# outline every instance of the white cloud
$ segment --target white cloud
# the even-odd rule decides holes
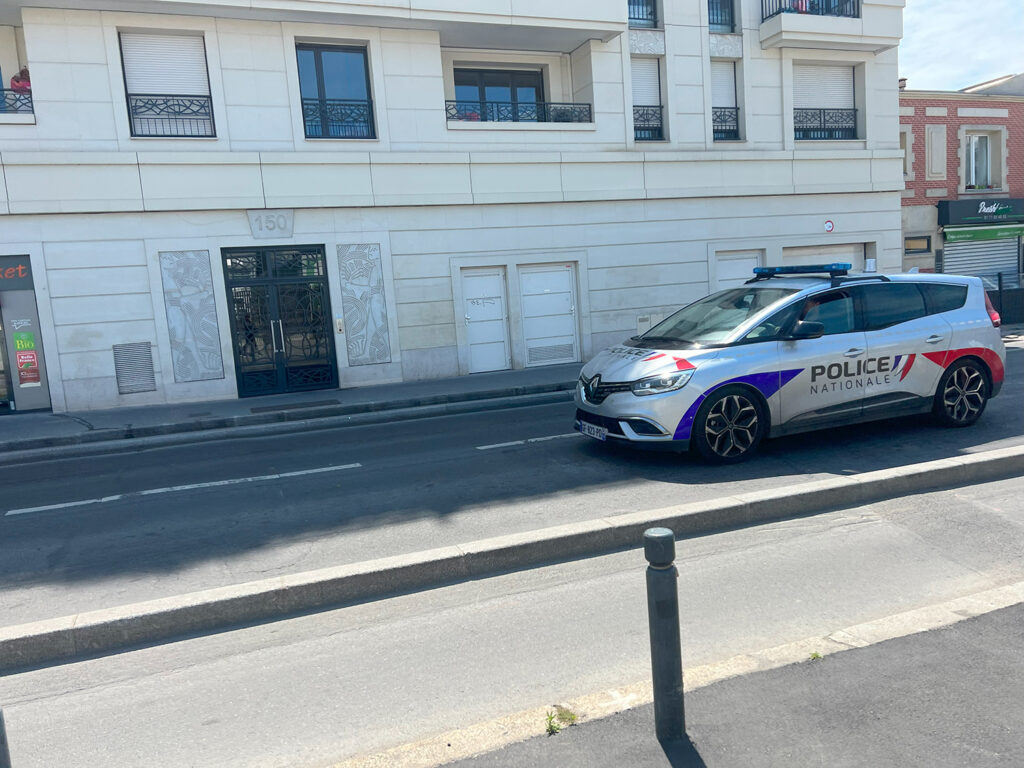
[[[904,14],[904,35],[899,49],[901,77],[907,78],[907,88],[917,90],[956,90],[1007,74],[1024,73],[1024,0],[908,0]]]

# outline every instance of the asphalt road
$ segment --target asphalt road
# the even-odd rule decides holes
[[[640,682],[650,675],[642,553],[632,551],[491,578],[288,620],[0,678],[0,691],[15,768],[144,768],[288,766],[294,768],[322,766],[518,712]],[[821,638],[843,628],[1024,581],[1024,508],[1019,504],[1024,479],[1015,479],[680,541],[678,557],[684,663],[687,669],[809,638]],[[853,686],[869,693],[873,667],[888,678],[900,664],[869,665]],[[717,718],[693,721],[726,726],[729,708]],[[944,691],[938,683],[920,694],[942,698]],[[828,687],[818,707],[831,707]]]
[[[571,433],[573,406],[561,404],[283,436],[232,440],[6,467],[0,511],[0,616],[10,625],[273,576],[389,556],[630,511],[655,508],[1024,443],[1024,348],[1009,350],[1007,384],[978,424],[966,430],[937,429],[927,417],[900,419],[771,441],[756,460],[733,467],[710,467],[687,457],[615,449]]]

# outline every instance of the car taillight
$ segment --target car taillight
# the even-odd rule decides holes
[[[987,311],[994,328],[999,328],[1001,324],[1001,319],[999,314],[995,309],[986,291],[985,296],[985,303]]]

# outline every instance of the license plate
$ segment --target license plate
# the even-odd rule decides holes
[[[602,441],[606,441],[608,430],[605,428],[597,426],[584,421],[580,421],[580,431],[583,434]]]

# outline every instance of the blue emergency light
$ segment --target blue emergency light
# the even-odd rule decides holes
[[[832,263],[820,265],[807,265],[755,267],[753,271],[755,275],[761,278],[765,278],[780,275],[819,274],[826,273],[832,277],[843,276],[847,275],[853,264],[845,263]]]

